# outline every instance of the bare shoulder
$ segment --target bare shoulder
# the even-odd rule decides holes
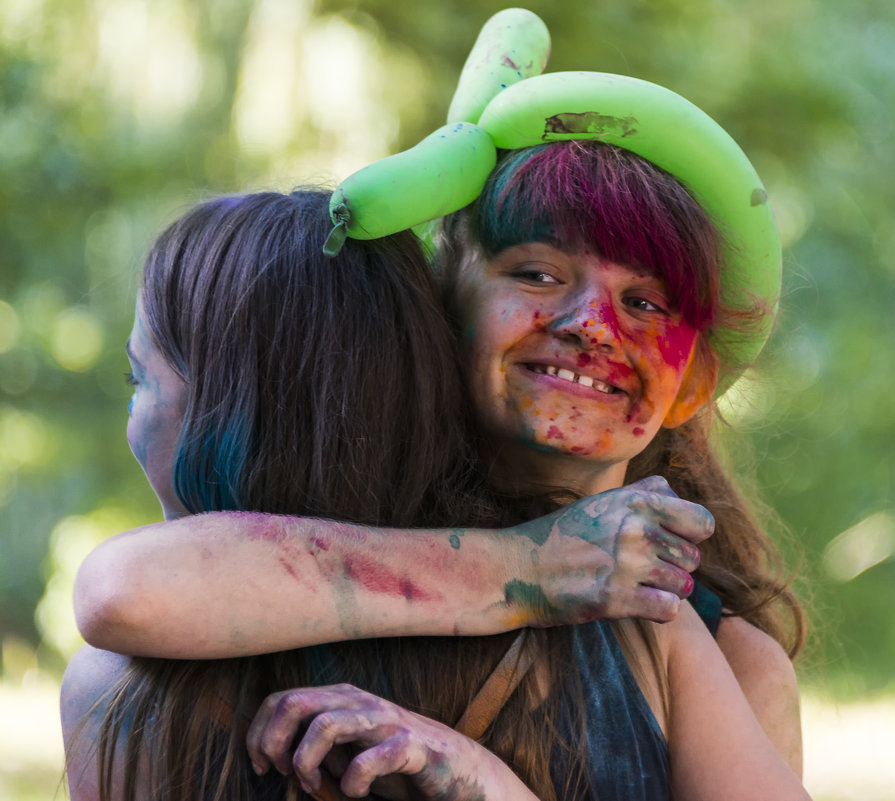
[[[99,779],[96,744],[105,708],[99,703],[103,696],[125,669],[129,662],[127,657],[99,650],[85,644],[67,666],[61,688],[60,708],[63,736],[66,748],[66,770],[71,801],[92,801],[98,797]]]
[[[798,690],[795,672],[791,661],[781,645],[770,636],[742,618],[726,617],[721,620],[716,639],[747,697],[752,693],[773,698],[791,693],[798,697]]]
[[[717,635],[717,642],[750,705],[770,740],[798,775],[802,773],[802,750],[799,689],[793,664],[780,644],[770,636],[745,620],[735,617],[724,617],[721,622]]]
[[[63,677],[60,696],[63,727],[80,722],[126,668],[129,662],[128,657],[104,651],[85,645],[76,654],[67,667]]]

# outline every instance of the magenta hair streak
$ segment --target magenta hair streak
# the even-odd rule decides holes
[[[506,153],[484,188],[475,211],[475,234],[486,252],[492,256],[511,246],[528,242],[546,242],[563,249],[590,249],[605,259],[659,275],[666,283],[672,300],[686,321],[698,331],[711,329],[720,298],[720,234],[699,205],[671,175],[627,150],[595,142],[567,141]]]

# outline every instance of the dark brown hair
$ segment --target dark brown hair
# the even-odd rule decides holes
[[[158,349],[188,385],[188,402],[175,463],[175,488],[190,512],[230,509],[324,517],[375,525],[502,525],[539,509],[495,497],[484,486],[471,449],[474,442],[454,336],[443,311],[436,282],[417,239],[409,232],[370,242],[349,241],[333,260],[322,257],[321,246],[329,229],[328,192],[306,189],[287,195],[269,193],[215,200],[195,208],[162,233],[146,260],[141,293],[143,313]],[[106,700],[99,748],[102,799],[110,799],[116,786],[131,800],[140,791],[157,800],[304,797],[293,778],[253,775],[245,749],[244,728],[265,694],[290,687],[347,681],[453,725],[516,633],[485,638],[438,638],[349,642],[262,656],[202,662],[135,659]],[[546,799],[553,796],[547,765],[552,741],[528,714],[537,703],[530,676],[486,738]]]

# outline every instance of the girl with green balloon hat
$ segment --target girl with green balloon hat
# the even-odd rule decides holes
[[[467,366],[493,482],[509,493],[550,492],[555,498],[604,493],[566,508],[548,520],[516,531],[541,558],[550,554],[550,539],[594,553],[572,524],[617,528],[601,550],[611,558],[552,587],[540,581],[501,581],[500,601],[485,604],[479,630],[446,602],[429,633],[481,633],[506,627],[559,622],[579,625],[545,632],[546,652],[566,654],[562,669],[537,650],[526,680],[532,709],[567,710],[570,674],[579,695],[559,734],[583,730],[565,776],[585,777],[605,795],[616,781],[668,788],[685,797],[804,797],[797,781],[760,730],[715,644],[687,606],[665,627],[581,623],[615,613],[606,565],[621,569],[626,533],[606,507],[608,497],[623,498],[631,510],[651,508],[657,522],[639,531],[643,551],[666,563],[707,532],[705,520],[678,527],[682,540],[669,539],[661,523],[672,524],[662,482],[621,489],[639,475],[661,474],[682,496],[705,504],[720,524],[704,549],[702,574],[726,605],[785,641],[786,625],[774,604],[795,610],[767,563],[774,553],[710,451],[705,411],[719,375],[732,376],[730,365],[760,348],[776,297],[766,292],[778,248],[773,240],[755,279],[728,257],[748,249],[749,237],[737,237],[737,220],[694,202],[682,185],[628,150],[577,142],[601,131],[574,131],[575,142],[511,153],[494,174],[475,207],[450,221],[441,254],[451,279],[468,356]],[[283,753],[264,751],[264,743],[290,741],[263,735],[270,725],[283,730],[342,708],[377,723],[362,736],[344,727],[338,735],[362,744],[363,763],[394,771],[396,762],[382,762],[386,732],[400,731],[409,755],[428,754],[429,762],[408,760],[418,781],[431,780],[434,761],[445,767],[440,780],[479,782],[510,780],[474,747],[461,740],[473,760],[448,759],[454,740],[441,729],[444,751],[431,751],[433,731],[386,704],[346,689],[295,691],[282,709],[303,709],[303,716],[258,719],[252,755],[257,765],[282,764]],[[141,557],[177,554],[185,567],[208,542],[186,518],[171,525],[178,541],[144,531],[112,545],[82,570],[81,590],[105,558],[127,566],[127,550],[142,538]],[[617,673],[612,690],[641,711],[634,738],[642,747],[614,747],[603,676],[588,673],[588,652],[597,637]],[[426,547],[442,547],[448,572],[477,550],[471,533],[436,533]],[[427,631],[406,596],[401,611],[372,615],[387,634],[417,634]],[[308,632],[265,632],[262,623],[236,649],[283,647],[283,635],[305,646]],[[152,621],[143,621],[103,643],[127,650],[136,628],[144,648],[152,649]],[[625,780],[606,756],[634,752],[652,754]],[[299,523],[270,519],[267,542],[308,536]],[[657,566],[638,584],[656,601],[673,570]],[[561,120],[566,129],[587,112],[564,106],[542,119]],[[665,610],[640,608],[642,616],[665,620],[677,608],[664,591]],[[228,571],[203,587],[231,614],[215,583],[233,581]],[[241,539],[240,520],[229,518],[215,533]],[[510,749],[504,757],[524,777],[534,769]],[[758,639],[775,672],[783,669],[769,638]],[[298,762],[309,787],[317,781],[316,764]],[[303,753],[322,753],[319,725]],[[495,730],[509,731],[518,720],[498,714]],[[301,592],[300,585],[275,593],[283,602]],[[227,570],[257,570],[259,562],[243,561]],[[186,654],[197,642],[167,645]],[[713,137],[695,143],[712,153]],[[638,601],[629,601],[625,614],[637,614]],[[723,698],[727,720],[715,720]],[[344,621],[329,623],[338,639]],[[691,588],[676,579],[676,596]],[[320,625],[310,637],[330,637]],[[395,599],[378,598],[380,611]],[[146,600],[156,591],[141,583]],[[328,525],[316,522],[315,537]]]

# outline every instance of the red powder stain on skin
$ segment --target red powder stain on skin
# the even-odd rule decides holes
[[[641,436],[645,434],[645,430],[644,429],[639,427],[635,427],[633,430],[633,435],[637,436]]]
[[[629,365],[616,362],[610,362],[607,366],[608,371],[607,380],[611,383],[616,385],[625,383],[636,375],[634,368]]]
[[[685,367],[689,359],[695,341],[696,331],[686,324],[682,324],[671,328],[662,335],[657,336],[657,344],[663,360],[672,367],[679,369]]]
[[[565,438],[564,435],[557,425],[552,425],[548,430],[547,435],[547,439],[559,439],[561,440]]]
[[[617,341],[622,341],[621,332],[617,315],[611,303],[605,303],[593,304],[597,310],[597,317],[600,323],[607,328],[610,333]]]
[[[589,355],[585,353],[578,354],[577,363],[577,367],[584,367],[590,364],[592,359]]]
[[[321,536],[315,536],[311,541],[312,546],[317,549],[321,551],[328,551],[330,546],[328,540]]]
[[[292,565],[283,557],[279,557],[279,561],[281,565],[289,575],[293,578],[297,580],[298,579],[298,575]]]
[[[422,589],[411,580],[392,571],[379,563],[360,555],[346,557],[343,564],[345,576],[358,585],[373,592],[404,598],[409,601],[425,601],[442,600],[439,595],[430,593]]]
[[[286,540],[287,535],[284,529],[283,520],[277,516],[246,512],[227,512],[224,521],[224,526],[228,525],[227,520],[231,522],[236,521],[240,530],[247,539],[254,541],[266,541],[274,543],[281,543]]]

